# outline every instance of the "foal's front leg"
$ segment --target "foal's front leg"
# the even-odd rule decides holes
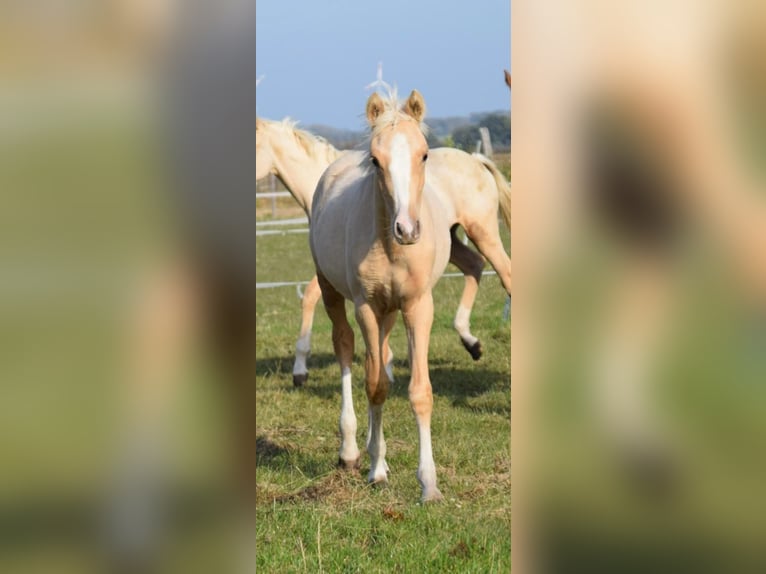
[[[433,404],[432,391],[428,368],[428,353],[430,333],[433,319],[433,301],[431,291],[418,300],[407,304],[402,311],[408,338],[411,379],[409,386],[410,403],[415,415],[419,436],[419,462],[417,476],[422,488],[421,502],[441,500],[443,497],[437,486],[435,464],[433,459],[430,424]]]
[[[326,311],[332,323],[332,336],[334,350],[341,369],[342,394],[339,427],[341,435],[341,445],[338,464],[343,468],[350,470],[359,467],[360,455],[356,441],[357,422],[353,405],[352,394],[351,366],[354,353],[354,334],[347,320],[345,306],[345,298],[318,273],[318,279]]]
[[[387,465],[385,461],[386,449],[382,426],[382,413],[383,405],[387,397],[389,386],[389,378],[383,360],[383,343],[387,344],[388,334],[393,326],[396,314],[389,314],[381,320],[367,303],[362,303],[356,307],[356,317],[362,331],[366,346],[365,370],[366,374],[366,388],[368,399],[368,433],[367,446],[371,459],[371,466],[367,481],[374,483],[382,483],[387,482]]]

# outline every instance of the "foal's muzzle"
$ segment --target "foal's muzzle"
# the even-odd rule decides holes
[[[420,237],[420,222],[418,219],[413,225],[408,218],[397,218],[394,223],[394,237],[399,244],[407,245],[416,243]]]

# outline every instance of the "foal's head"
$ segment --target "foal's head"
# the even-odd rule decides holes
[[[393,238],[402,245],[417,243],[420,237],[420,207],[425,178],[425,165],[428,155],[428,147],[421,122],[425,114],[425,103],[420,93],[414,89],[401,109],[394,95],[387,103],[375,92],[367,101],[366,114],[371,128],[370,147],[370,160],[375,167],[385,200],[391,214]]]

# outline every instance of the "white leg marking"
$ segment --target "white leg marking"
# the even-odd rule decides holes
[[[479,340],[470,333],[470,316],[471,310],[461,305],[459,305],[453,324],[455,329],[463,341],[464,341],[469,345],[473,345]]]
[[[419,462],[417,476],[422,488],[422,501],[435,500],[443,498],[437,486],[435,466],[432,449],[430,423],[427,423],[416,415],[419,437]]]
[[[389,382],[393,384],[394,380],[393,365],[394,356],[392,351],[389,346],[388,351],[389,359],[386,363],[384,368],[387,376],[389,380]]]
[[[293,374],[306,374],[307,372],[306,360],[310,353],[310,348],[311,330],[309,327],[309,330],[297,340],[296,347],[296,356],[293,370]]]
[[[361,456],[356,441],[357,421],[353,405],[352,394],[352,384],[350,368],[347,367],[342,370],[342,397],[340,421],[339,425],[341,436],[341,440],[340,459],[346,462],[355,461]]]
[[[382,423],[382,405],[370,405],[368,409],[370,425],[369,433],[370,437],[368,449],[371,459],[371,466],[368,478],[368,482],[383,482],[387,481],[387,466],[385,462],[386,446],[383,434]]]

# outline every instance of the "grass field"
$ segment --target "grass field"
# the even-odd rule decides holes
[[[297,390],[292,387],[292,363],[301,307],[294,287],[259,290],[257,298],[257,562],[259,572],[509,572],[510,563],[510,323],[503,320],[505,294],[496,275],[484,276],[472,317],[472,332],[481,339],[486,354],[476,363],[469,357],[451,326],[463,283],[462,278],[443,278],[434,290],[435,316],[431,339],[429,362],[434,395],[433,444],[439,486],[446,499],[441,504],[419,505],[420,488],[416,478],[418,444],[415,422],[407,397],[408,371],[405,333],[399,321],[391,337],[395,360],[395,382],[384,408],[383,423],[388,447],[389,485],[381,490],[365,484],[370,459],[363,450],[361,473],[351,475],[336,469],[339,445],[340,373],[332,352],[331,325],[321,305],[317,306],[307,386]],[[307,234],[258,237],[257,268],[259,282],[308,280],[313,274]],[[364,448],[367,405],[361,356],[365,349],[349,303],[347,308],[356,336],[356,357],[353,371],[355,408],[359,423],[358,442]]]

